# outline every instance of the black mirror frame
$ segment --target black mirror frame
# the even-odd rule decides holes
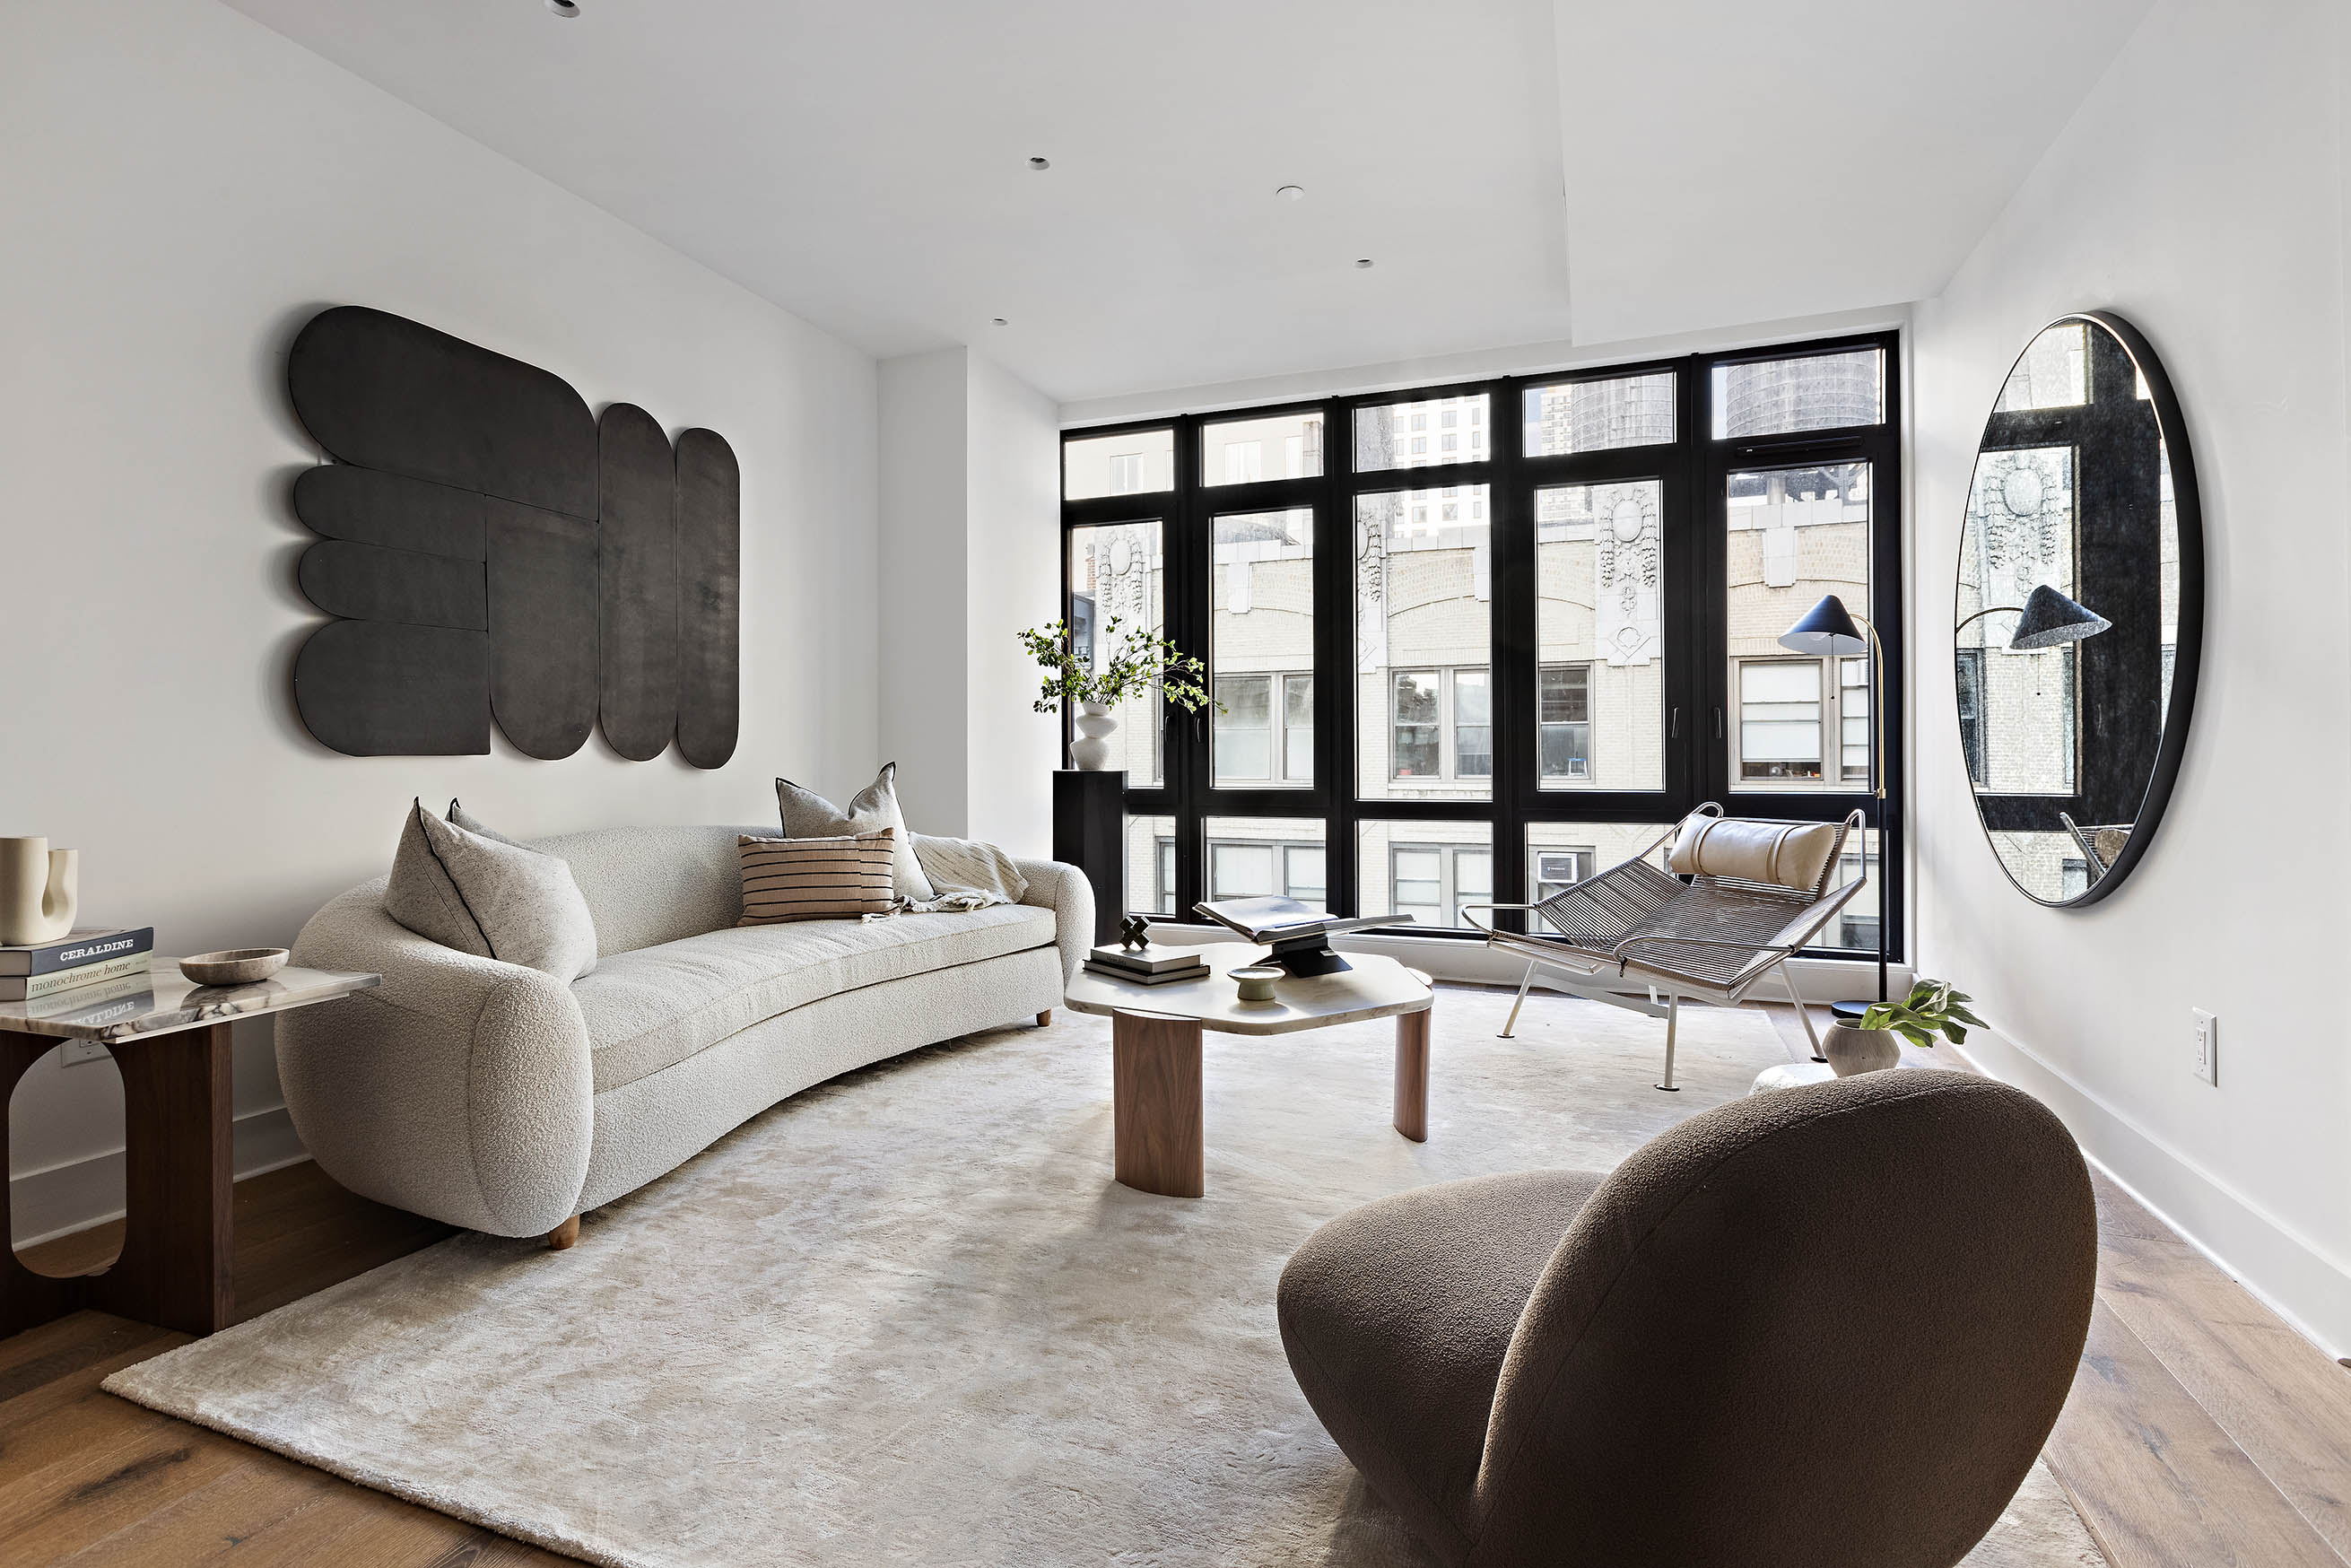
[[[1978,822],[1996,862],[2018,892],[2043,908],[2073,912],[2098,903],[2118,888],[2145,855],[2164,814],[2184,758],[2201,662],[2204,625],[2204,533],[2197,470],[2183,410],[2162,363],[2145,337],[2132,323],[2108,310],[2089,310],[2064,314],[2036,331],[2011,366],[2011,375],[2034,340],[2052,328],[2077,322],[2105,331],[2120,342],[2148,388],[2170,471],[2179,547],[2179,597],[2170,695],[2157,755],[2133,829],[2115,862],[2077,898],[2046,900],[2022,885],[2001,856],[1978,807]],[[1955,565],[1952,617],[1958,620],[1959,580]],[[1959,547],[1964,552],[1966,526],[1963,516]],[[1973,781],[1970,783],[1970,804],[1975,807]]]

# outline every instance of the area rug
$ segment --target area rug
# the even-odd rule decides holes
[[[1207,1049],[1207,1196],[1195,1202],[1146,1196],[1112,1183],[1109,1029],[1083,1016],[954,1041],[843,1079],[772,1110],[654,1186],[589,1216],[575,1250],[464,1235],[109,1378],[108,1390],[490,1528],[600,1563],[651,1568],[721,1564],[1419,1565],[1427,1560],[1327,1438],[1289,1375],[1272,1312],[1281,1263],[1317,1224],[1364,1200],[1431,1180],[1541,1166],[1608,1167],[1677,1119],[1744,1092],[1757,1071],[1788,1057],[1768,1018],[1753,1012],[1686,1011],[1677,1095],[1656,1092],[1662,1026],[1600,1005],[1538,996],[1511,1041],[1495,1038],[1510,995],[1445,988],[1435,1023],[1428,1142],[1414,1145],[1389,1129],[1393,1026],[1381,1022],[1254,1040],[1210,1034]],[[2043,1466],[2037,1468],[1973,1568],[2095,1568],[2104,1562]]]

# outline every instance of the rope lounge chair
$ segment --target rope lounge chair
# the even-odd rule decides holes
[[[1673,1092],[1678,1004],[1685,998],[1719,1006],[1738,1006],[1766,976],[1776,975],[1796,1009],[1819,1060],[1819,1038],[1784,967],[1864,885],[1865,874],[1831,889],[1847,840],[1864,825],[1858,809],[1835,824],[1724,818],[1719,805],[1710,801],[1631,858],[1536,904],[1468,905],[1463,914],[1494,948],[1528,959],[1528,969],[1500,1038],[1509,1038],[1539,969],[1560,989],[1667,1020],[1666,1063],[1658,1089]],[[1758,873],[1782,869],[1777,844],[1791,838],[1791,831],[1834,830],[1803,833],[1799,850],[1801,886]],[[1529,933],[1504,931],[1476,911],[1527,910]],[[1716,822],[1724,824],[1734,852],[1708,859],[1703,851]],[[1649,1000],[1616,994],[1607,985],[1626,979],[1647,988]],[[1808,864],[1824,841],[1827,848],[1815,874]],[[1724,874],[1726,865],[1749,874]]]

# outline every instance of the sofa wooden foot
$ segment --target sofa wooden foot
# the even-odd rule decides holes
[[[1050,1026],[1052,1020],[1052,1009],[1049,1009],[1040,1011],[1036,1016],[1036,1023],[1040,1028]]]
[[[578,1242],[580,1229],[580,1218],[575,1214],[546,1235],[546,1243],[549,1249],[556,1250],[569,1249]]]

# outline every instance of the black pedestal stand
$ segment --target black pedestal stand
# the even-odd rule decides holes
[[[1319,933],[1274,943],[1261,962],[1284,967],[1292,977],[1305,977],[1349,971],[1352,967],[1345,958],[1329,947],[1327,933]]]

